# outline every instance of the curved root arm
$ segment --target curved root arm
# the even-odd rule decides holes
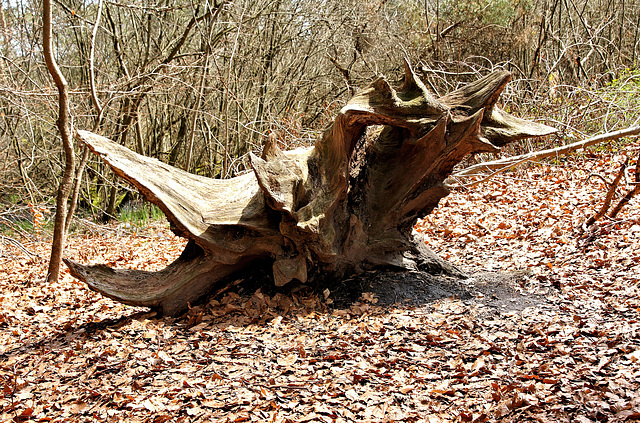
[[[209,292],[231,275],[247,266],[258,258],[246,257],[232,265],[221,264],[214,261],[192,242],[189,242],[181,256],[166,268],[157,272],[123,269],[114,269],[101,264],[90,266],[83,265],[67,259],[63,259],[69,268],[72,276],[86,283],[93,290],[125,304],[136,306],[145,306],[155,308],[167,315],[175,315],[180,313],[190,304],[195,304],[201,297]]]

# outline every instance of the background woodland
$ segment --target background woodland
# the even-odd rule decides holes
[[[136,151],[198,174],[224,179],[246,170],[248,151],[259,151],[267,134],[275,134],[282,149],[311,144],[351,95],[381,73],[393,80],[402,78],[402,59],[407,56],[435,94],[443,94],[500,67],[513,72],[514,78],[503,98],[502,107],[514,114],[538,120],[561,129],[558,137],[544,142],[561,144],[598,132],[626,127],[634,122],[639,99],[640,3],[636,0],[480,0],[460,2],[443,0],[401,1],[249,0],[195,3],[180,1],[133,2],[60,0],[54,3],[54,45],[58,62],[69,83],[74,128],[94,130]],[[43,63],[40,3],[26,0],[0,1],[0,218],[6,227],[24,218],[36,226],[46,223],[65,160],[55,125],[57,93]],[[90,156],[80,186],[78,214],[82,217],[108,219],[138,200],[97,158]],[[536,147],[529,143],[509,148],[524,152]],[[77,146],[78,162],[84,152]]]

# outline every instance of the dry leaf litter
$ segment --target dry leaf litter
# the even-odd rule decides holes
[[[580,153],[559,163],[547,162],[513,172],[471,190],[455,192],[443,201],[438,209],[415,227],[434,251],[468,271],[530,269],[529,275],[515,282],[514,290],[537,294],[542,301],[522,310],[486,306],[481,295],[468,302],[454,296],[420,304],[384,306],[374,294],[366,292],[347,308],[334,308],[330,289],[320,296],[304,289],[294,293],[225,292],[176,319],[160,317],[148,310],[121,305],[90,291],[66,273],[57,284],[44,283],[49,244],[26,241],[23,246],[40,257],[30,258],[12,244],[0,245],[0,422],[208,422],[485,422],[587,422],[640,420],[640,205],[636,197],[614,221],[603,220],[584,233],[580,226],[598,207],[607,189],[599,175],[611,180],[625,154],[638,155],[638,142],[614,153]],[[66,256],[81,262],[102,262],[114,267],[161,269],[178,256],[185,242],[164,229],[155,228],[142,234],[102,231],[70,237]]]

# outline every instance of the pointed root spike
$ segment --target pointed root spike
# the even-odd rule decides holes
[[[479,110],[484,108],[488,110],[492,109],[500,95],[511,78],[511,73],[507,71],[496,71],[478,80],[448,94],[438,99],[438,101],[453,109],[468,110],[468,113],[473,114]]]
[[[472,141],[475,154],[476,153],[498,153],[502,149],[492,144],[488,139],[483,136],[480,136]]]
[[[383,76],[379,76],[371,85],[375,92],[385,98],[393,100],[394,103],[396,103],[398,99],[396,92],[390,85],[387,80]]]
[[[487,147],[485,142],[482,139],[481,128],[481,124],[485,110],[481,109],[468,118],[462,118],[454,119],[454,121],[451,125],[447,139],[448,146],[453,149],[457,149],[464,144],[467,154],[470,152],[475,152],[477,148],[481,148],[482,151],[486,151]],[[496,151],[496,147],[489,144]]]
[[[283,154],[282,150],[277,146],[277,139],[274,133],[270,133],[265,141],[262,153],[261,158],[266,161],[270,161],[282,156]]]
[[[424,85],[418,79],[413,71],[409,62],[405,56],[404,61],[404,78],[403,83],[399,91],[406,92],[420,90],[422,91],[420,85]]]
[[[447,129],[447,125],[449,125],[452,119],[450,113],[446,112],[436,123],[434,127],[429,130],[425,135],[414,142],[417,145],[423,148],[427,148],[439,150],[444,149],[445,145],[445,136]],[[434,145],[435,142],[439,145]]]
[[[483,123],[483,132],[485,136],[493,144],[497,146],[502,146],[514,141],[531,137],[550,135],[557,132],[557,129],[546,125],[518,118],[494,106],[491,112],[486,114]]]
[[[417,95],[423,98],[422,113],[429,114],[435,114],[449,110],[447,106],[439,102],[428,90],[420,78],[414,72],[407,58],[404,58],[404,76],[403,83],[399,90],[400,93],[407,94],[412,97]]]

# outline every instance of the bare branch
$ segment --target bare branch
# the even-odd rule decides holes
[[[635,126],[629,128],[595,136],[582,141],[551,149],[546,149],[525,154],[482,163],[474,165],[453,174],[444,182],[449,189],[461,187],[473,187],[490,179],[496,175],[513,167],[529,161],[538,161],[545,158],[568,154],[581,149],[603,142],[614,140],[621,138],[640,134],[640,126]],[[492,173],[482,179],[466,184],[459,181],[464,178],[483,176],[482,172],[492,171]]]
[[[53,56],[52,41],[52,32],[51,17],[52,13],[51,0],[43,0],[43,49],[46,65],[58,89],[59,103],[59,115],[57,125],[60,133],[65,154],[65,166],[62,179],[58,189],[56,204],[56,210],[52,248],[48,271],[47,280],[50,283],[58,281],[66,234],[65,227],[67,216],[67,202],[71,189],[71,182],[73,177],[75,166],[74,150],[71,136],[72,130],[70,122],[70,117],[68,93],[68,85]]]
[[[633,183],[634,187],[630,190],[627,193],[618,203],[610,213],[608,218],[615,219],[618,214],[627,203],[636,195],[640,192],[640,153],[635,166],[635,183]]]
[[[610,206],[612,200],[615,194],[616,189],[626,170],[628,163],[628,158],[622,165],[617,175],[612,183],[609,188],[602,206],[599,211],[588,219],[585,223],[585,228],[590,226],[605,215]]]

